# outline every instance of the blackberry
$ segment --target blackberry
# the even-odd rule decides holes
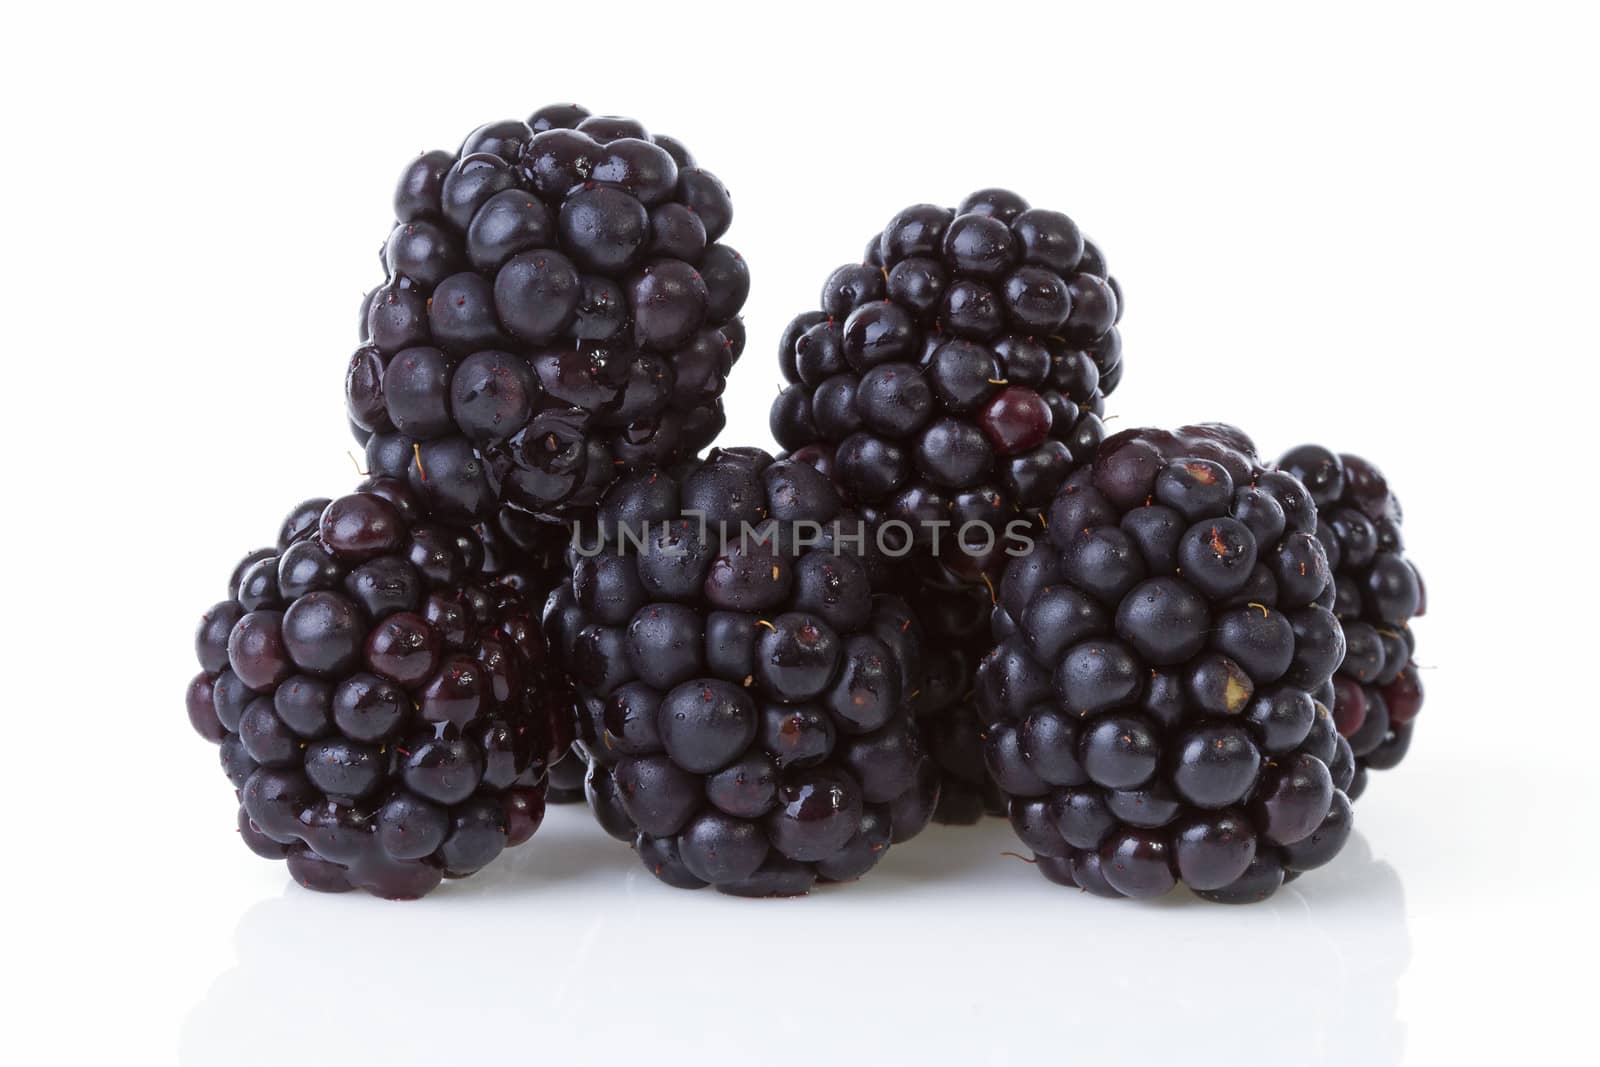
[[[833,486],[812,467],[749,449],[715,449],[704,461],[673,471],[642,472],[620,479],[603,497],[592,530],[574,535],[572,581],[551,595],[544,616],[578,687],[580,747],[590,762],[585,788],[602,826],[633,845],[646,867],[670,885],[758,896],[804,894],[818,881],[852,880],[866,873],[891,845],[922,829],[938,801],[938,777],[907,703],[917,668],[919,634],[903,602],[874,591],[869,567],[855,550],[862,521],[843,507]]]
[[[1349,795],[1356,798],[1366,787],[1368,769],[1388,769],[1398,764],[1406,755],[1425,693],[1414,657],[1415,641],[1409,622],[1425,612],[1425,591],[1420,574],[1404,552],[1401,505],[1378,468],[1358,456],[1335,453],[1318,445],[1304,445],[1288,451],[1276,464],[1303,481],[1319,508],[1318,533],[1334,571],[1336,596],[1333,608],[1345,631],[1348,649],[1339,671],[1321,697],[1333,711],[1336,724],[1353,749],[1357,770]]]
[[[1176,431],[1130,430],[1106,439],[1092,463],[1071,474],[1049,508],[1047,538],[1007,565],[992,622],[998,645],[980,666],[978,688],[989,767],[1008,799],[1010,820],[1048,878],[1102,895],[1142,897],[1161,895],[1181,881],[1207,899],[1237,903],[1269,896],[1285,879],[1330,861],[1350,834],[1354,757],[1319,696],[1345,656],[1345,635],[1333,611],[1335,588],[1312,497],[1294,476],[1263,468],[1248,437],[1230,426],[1205,425]]]
[[[203,615],[195,640],[201,671],[190,683],[186,703],[193,728],[219,746],[222,765],[239,797],[239,832],[253,852],[286,862],[296,881],[323,892],[360,889],[394,899],[420,898],[446,877],[466,877],[534,833],[544,815],[546,766],[572,742],[573,694],[547,651],[536,608],[545,594],[541,574],[504,567],[505,549],[496,532],[439,523],[404,482],[375,478],[341,499],[308,501],[291,512],[274,547],[249,554],[230,580],[228,595]]]
[[[549,804],[567,804],[582,803],[585,799],[584,782],[587,766],[582,754],[575,749],[566,750],[549,768],[546,799]]]
[[[1120,295],[1099,251],[1066,215],[1035,208],[1005,190],[984,190],[954,210],[923,204],[902,210],[870,245],[864,262],[840,267],[826,280],[819,309],[793,319],[780,344],[780,365],[789,385],[772,406],[769,425],[779,444],[829,472],[849,504],[882,510],[885,519],[939,516],[953,524],[940,559],[969,579],[1001,562],[1001,550],[984,532],[1046,505],[1073,465],[1089,460],[1103,436],[1102,403],[1121,378]]]
[[[732,219],[727,190],[674,139],[651,136],[634,120],[595,116],[572,104],[477,128],[455,152],[426,152],[405,168],[395,194],[396,223],[382,250],[386,279],[362,304],[360,341],[346,375],[347,412],[374,474],[409,479],[437,514],[457,522],[481,522],[501,506],[555,519],[592,507],[612,477],[633,468],[675,464],[706,447],[726,422],[720,399],[726,376],[745,343],[740,311],[750,286],[745,262],[721,239]]]
[[[989,635],[991,600],[986,588],[965,582],[929,559],[902,569],[896,589],[919,623],[923,638],[922,670],[915,683],[913,706],[928,749],[940,771],[940,799],[933,820],[946,824],[969,825],[986,815],[1004,816],[1006,801],[985,766],[981,721],[977,710],[974,688],[976,667],[994,644]]]

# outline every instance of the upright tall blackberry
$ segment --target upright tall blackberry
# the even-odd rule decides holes
[[[434,520],[403,481],[377,479],[339,500],[308,500],[289,514],[274,547],[250,553],[233,573],[226,597],[203,615],[195,640],[201,670],[187,689],[189,720],[202,736],[220,746],[221,764],[240,797],[239,832],[250,849],[265,857],[285,859],[296,880],[324,892],[362,889],[389,898],[419,898],[445,878],[471,875],[507,847],[531,838],[544,814],[546,766],[572,742],[572,690],[548,655],[536,613],[545,591],[536,575],[507,567],[493,531],[450,526]]]
[[[558,641],[580,692],[580,744],[591,762],[586,788],[603,827],[634,845],[645,866],[670,885],[760,896],[804,894],[818,880],[854,880],[872,867],[891,844],[922,829],[938,800],[938,779],[906,700],[916,668],[919,635],[903,603],[874,593],[868,570],[851,543],[864,532],[826,479],[809,466],[749,450],[717,450],[704,461],[674,472],[644,472],[619,480],[601,500],[594,531],[575,538],[573,580],[546,604],[546,626]]]
[[[350,361],[345,385],[349,418],[374,474],[408,479],[437,513],[454,521],[478,522],[504,506],[547,519],[590,508],[613,477],[629,469],[675,463],[706,448],[725,422],[720,399],[726,375],[745,343],[739,311],[748,293],[749,275],[740,254],[719,242],[732,218],[726,189],[673,138],[652,135],[632,119],[594,116],[574,105],[557,105],[529,117],[480,126],[456,151],[425,152],[404,170],[395,194],[396,223],[383,248],[386,279],[362,303],[360,346]]]
[[[1348,649],[1338,673],[1320,697],[1332,709],[1338,729],[1350,742],[1358,766],[1349,793],[1356,798],[1366,787],[1367,769],[1390,769],[1404,759],[1424,696],[1410,620],[1425,613],[1425,594],[1421,576],[1404,552],[1401,505],[1378,468],[1358,456],[1336,453],[1317,445],[1304,445],[1288,451],[1276,464],[1302,481],[1317,504],[1320,517],[1318,532],[1334,571],[1336,595],[1333,609],[1343,625]]]
[[[1208,425],[1176,431],[1130,430],[1107,439],[1093,462],[1069,476],[1048,511],[1048,538],[1006,567],[993,622],[998,646],[980,667],[978,692],[990,768],[1009,801],[1011,822],[1048,877],[1101,895],[1158,896],[1182,881],[1207,898],[1231,903],[1262,899],[1293,875],[1330,861],[1350,834],[1354,754],[1316,698],[1345,657],[1345,638],[1333,608],[1335,590],[1313,500],[1302,484],[1286,472],[1264,469],[1248,437],[1230,426]]]
[[[780,345],[780,366],[790,385],[773,404],[769,423],[780,445],[829,473],[847,502],[911,524],[921,547],[931,547],[934,523],[949,523],[939,558],[969,581],[1001,560],[1001,550],[983,531],[1002,531],[1010,520],[1046,505],[1074,464],[1087,461],[1102,438],[1102,401],[1121,378],[1120,295],[1100,253],[1065,214],[1032,208],[1013,192],[988,189],[968,197],[956,211],[924,204],[902,210],[868,247],[865,261],[838,268],[823,287],[820,309],[792,320]]]

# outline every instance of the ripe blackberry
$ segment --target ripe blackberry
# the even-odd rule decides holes
[[[249,848],[266,858],[285,859],[296,881],[321,891],[361,890],[395,899],[421,897],[445,878],[469,875],[536,831],[544,812],[546,766],[572,740],[572,692],[547,652],[536,610],[546,591],[528,571],[505,569],[498,534],[438,523],[404,482],[378,478],[339,500],[309,500],[291,512],[274,547],[249,554],[230,579],[228,597],[206,611],[195,639],[201,669],[186,694],[190,722],[203,737],[219,745],[222,764],[240,800],[239,831]]]
[[[1404,759],[1424,697],[1410,621],[1425,612],[1425,592],[1420,574],[1404,553],[1401,506],[1379,469],[1359,456],[1335,453],[1318,445],[1304,445],[1288,451],[1276,464],[1305,483],[1319,510],[1318,532],[1334,572],[1336,594],[1333,609],[1346,631],[1347,652],[1337,675],[1320,696],[1333,711],[1336,724],[1353,748],[1357,769],[1349,794],[1357,798],[1366,786],[1368,769],[1390,769]]]
[[[588,767],[581,753],[574,749],[565,750],[549,768],[546,799],[550,804],[568,804],[581,803],[585,800],[584,787],[584,778]]]
[[[993,645],[989,630],[991,600],[986,587],[968,584],[931,560],[922,560],[902,568],[894,587],[919,622],[923,638],[922,670],[916,680],[913,705],[925,743],[940,771],[940,799],[933,820],[946,824],[968,825],[978,822],[985,814],[1003,816],[1006,812],[1005,799],[985,767],[982,732],[974,688],[976,668]]]
[[[1207,899],[1233,903],[1262,899],[1293,874],[1325,864],[1341,848],[1351,829],[1352,751],[1317,698],[1345,655],[1345,638],[1333,608],[1334,584],[1311,495],[1292,475],[1263,468],[1248,437],[1230,426],[1206,425],[1177,431],[1129,430],[1107,439],[1092,464],[1072,473],[1048,510],[1048,537],[1006,567],[993,620],[998,646],[980,666],[978,690],[989,767],[1009,800],[1011,822],[1048,877],[1101,895],[1143,897],[1162,894],[1181,881]]]
[[[409,479],[436,513],[453,521],[480,522],[501,505],[554,518],[590,507],[617,472],[677,462],[706,447],[726,421],[720,400],[726,375],[743,348],[744,332],[738,314],[749,289],[748,271],[739,254],[719,241],[732,219],[725,188],[673,138],[651,136],[633,120],[591,115],[572,104],[477,128],[456,151],[425,152],[404,170],[395,194],[396,224],[382,250],[386,279],[362,304],[360,340],[345,377],[348,415],[374,474]]]
[[[641,472],[618,481],[601,501],[594,530],[575,537],[573,581],[550,597],[544,616],[578,687],[580,745],[590,761],[586,789],[602,826],[633,844],[646,867],[670,885],[758,896],[804,894],[816,882],[860,878],[892,844],[922,829],[937,802],[938,778],[906,701],[919,647],[914,622],[901,602],[873,592],[868,568],[852,550],[860,527],[825,477],[801,462],[777,461],[756,449],[715,450],[704,461],[674,472]]]
[[[956,210],[918,204],[897,214],[868,248],[866,261],[837,268],[823,288],[820,311],[803,313],[791,322],[780,345],[780,366],[790,385],[773,404],[769,424],[779,444],[828,470],[847,501],[909,522],[935,515],[953,524],[940,558],[969,579],[1000,561],[1001,553],[981,531],[1002,529],[1010,518],[1045,506],[1073,465],[1088,460],[1103,437],[1102,402],[1121,378],[1120,295],[1100,253],[1065,214],[1031,208],[1012,192],[988,189],[970,197]],[[977,524],[962,539],[955,536],[968,522]]]

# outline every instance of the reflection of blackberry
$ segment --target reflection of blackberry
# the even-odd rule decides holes
[[[1131,430],[1107,439],[1093,462],[1068,478],[1048,511],[1048,538],[1006,567],[993,622],[1000,643],[980,667],[978,691],[990,768],[1009,799],[1012,824],[1050,878],[1103,895],[1142,897],[1163,894],[1181,880],[1207,898],[1234,903],[1262,899],[1293,874],[1328,862],[1350,835],[1353,755],[1325,707],[1313,699],[1345,657],[1345,639],[1333,612],[1334,588],[1311,497],[1293,476],[1262,469],[1250,440],[1232,427],[1212,425],[1177,431]]]
[[[1339,672],[1321,696],[1332,710],[1339,730],[1350,741],[1358,768],[1349,795],[1357,797],[1366,787],[1367,769],[1388,769],[1400,763],[1409,748],[1415,719],[1423,703],[1423,687],[1414,657],[1415,639],[1409,624],[1426,610],[1422,577],[1404,554],[1401,507],[1378,468],[1357,456],[1336,454],[1317,445],[1303,445],[1283,455],[1277,466],[1303,481],[1319,508],[1319,532],[1335,575],[1336,597],[1333,609],[1343,624],[1348,648]]]
[[[404,170],[394,198],[397,222],[383,249],[387,279],[363,302],[360,347],[350,361],[346,382],[347,412],[374,474],[409,479],[435,512],[456,521],[481,521],[501,504],[547,518],[591,506],[616,472],[678,462],[707,446],[725,421],[719,397],[745,337],[738,313],[748,292],[748,272],[740,255],[718,241],[731,222],[731,204],[724,187],[672,138],[652,137],[633,120],[594,116],[567,104],[474,130],[457,152],[424,153]]]
[[[757,450],[714,450],[705,461],[675,473],[645,472],[616,482],[599,504],[597,529],[575,539],[573,582],[549,600],[544,614],[579,687],[582,746],[591,760],[587,789],[602,826],[635,846],[645,865],[668,884],[748,895],[791,895],[808,891],[816,880],[854,880],[873,866],[890,844],[922,829],[937,802],[938,778],[905,699],[916,667],[916,633],[903,604],[873,594],[866,566],[847,549],[859,526],[825,478],[803,463],[777,462]]]
[[[220,746],[222,765],[240,795],[239,831],[252,851],[284,860],[302,885],[327,892],[359,888],[387,898],[419,898],[446,877],[467,876],[534,833],[544,813],[546,768],[552,753],[571,743],[572,698],[567,684],[549,660],[536,612],[542,591],[525,572],[501,569],[494,534],[432,522],[405,483],[377,478],[349,497],[308,501],[289,514],[275,547],[251,553],[233,574],[227,597],[204,614],[195,640],[201,670],[188,689],[188,712],[198,733]]]
[[[989,632],[991,599],[986,588],[961,581],[936,564],[928,561],[905,569],[896,587],[909,605],[924,635],[922,666],[913,703],[925,742],[941,773],[940,801],[934,817],[940,823],[965,825],[977,822],[984,814],[1005,815],[1005,800],[985,768],[981,723],[975,703],[974,682],[977,665],[993,645]]]
[[[868,260],[836,269],[823,288],[820,310],[793,319],[780,345],[780,365],[790,384],[771,408],[771,429],[782,446],[829,473],[848,502],[912,524],[922,546],[931,547],[930,521],[951,523],[940,558],[969,579],[1001,559],[982,527],[1000,533],[1014,516],[1045,505],[1075,462],[1087,460],[1102,438],[1102,401],[1120,379],[1119,292],[1099,252],[1064,214],[1032,208],[1009,191],[987,190],[970,196],[958,210],[916,205],[898,213],[868,250]],[[970,522],[973,526],[959,549],[954,534]]]

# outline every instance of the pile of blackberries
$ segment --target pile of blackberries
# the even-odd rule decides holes
[[[581,802],[665,884],[751,896],[790,896],[859,878],[928,825],[1006,816],[1046,877],[1103,896],[1153,897],[1183,885],[1207,900],[1256,901],[1340,853],[1369,770],[1393,767],[1407,752],[1423,698],[1410,623],[1425,610],[1421,578],[1404,553],[1399,504],[1378,469],[1360,458],[1302,445],[1269,466],[1242,431],[1219,424],[1106,433],[1105,402],[1123,377],[1121,289],[1073,219],[998,188],[973,193],[953,209],[923,203],[901,210],[784,330],[771,428],[782,454],[720,443],[725,380],[743,349],[747,265],[722,239],[733,217],[727,190],[681,144],[634,121],[560,104],[474,130],[456,150],[421,154],[400,175],[381,284],[366,296],[344,386],[347,412],[370,468],[354,493],[297,506],[272,547],[248,554],[198,628],[189,721],[219,749],[245,843],[311,888],[414,899],[533,837],[548,802]]]

